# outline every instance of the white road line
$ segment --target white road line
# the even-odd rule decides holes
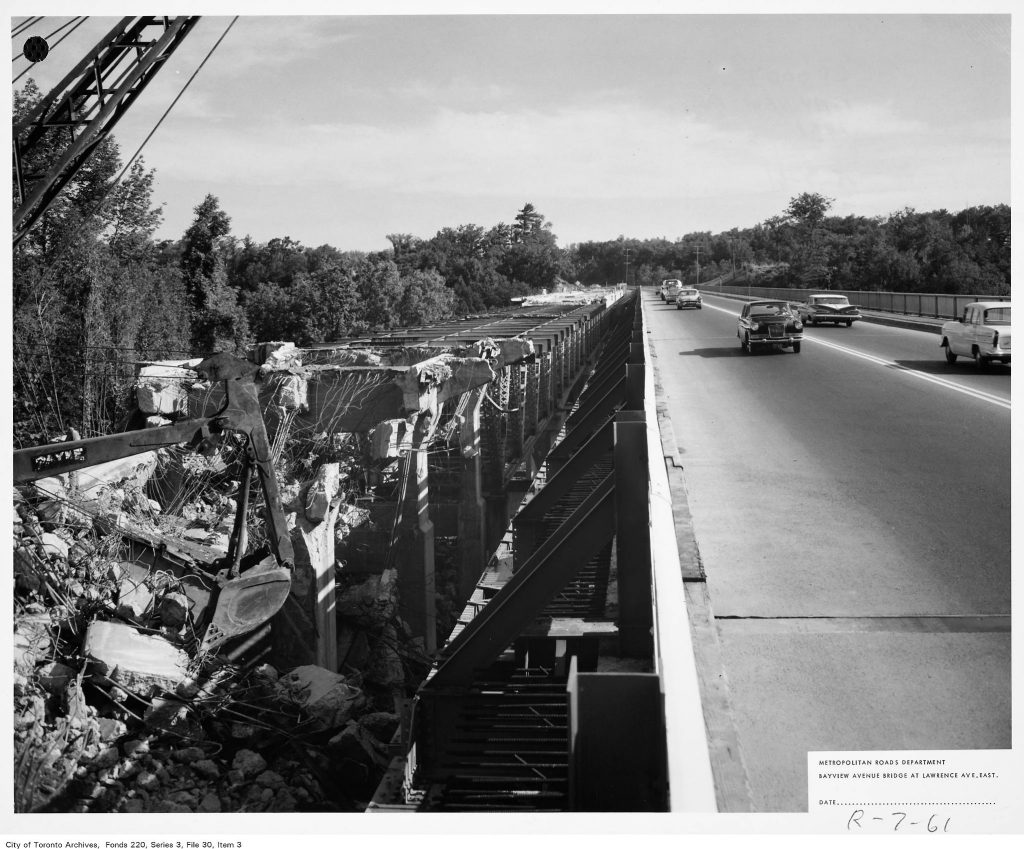
[[[946,388],[975,399],[984,401],[1006,409],[1012,409],[1010,400],[989,393],[963,386],[952,381],[907,367],[893,361],[862,352],[815,337],[804,335],[804,342],[809,341],[865,360],[885,367],[900,371],[909,375]],[[705,303],[704,307],[714,309],[730,315],[738,315],[728,309]]]

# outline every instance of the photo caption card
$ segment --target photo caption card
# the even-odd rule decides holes
[[[823,830],[867,834],[999,832],[1019,817],[1019,765],[1010,750],[927,750],[917,751],[808,752],[808,810]]]

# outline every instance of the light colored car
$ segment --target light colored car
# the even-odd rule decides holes
[[[679,289],[676,295],[675,302],[678,309],[691,308],[702,309],[702,298],[698,289],[686,287]]]
[[[677,279],[666,279],[662,281],[660,289],[660,296],[664,302],[671,303],[675,297],[676,291],[682,287],[682,282]]]
[[[942,326],[940,347],[944,347],[947,363],[954,364],[959,356],[971,357],[980,369],[993,362],[1010,364],[1011,352],[1011,302],[986,301],[967,304],[961,317],[955,320],[945,322]]]
[[[832,323],[836,325],[845,324],[848,328],[853,322],[861,319],[861,315],[857,307],[850,304],[846,295],[818,294],[809,296],[806,302],[797,304],[797,310],[800,318],[806,324]]]
[[[788,302],[775,300],[760,300],[745,303],[738,319],[737,333],[742,351],[750,353],[756,348],[767,348],[776,349],[791,348],[794,353],[800,353],[801,349],[803,324]]]

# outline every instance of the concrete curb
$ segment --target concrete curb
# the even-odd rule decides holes
[[[750,812],[754,810],[748,777],[733,719],[729,686],[725,675],[716,625],[688,505],[682,464],[678,456],[674,432],[665,401],[656,358],[649,340],[645,316],[645,354],[649,367],[647,386],[653,393],[656,410],[656,422],[648,422],[649,431],[656,429],[656,435],[652,434],[649,461],[652,480],[652,494],[662,488],[666,490],[658,501],[667,500],[671,512],[672,534],[658,527],[652,514],[652,543],[659,542],[659,550],[664,549],[666,567],[678,570],[677,580],[682,579],[683,603],[689,626],[689,645],[675,644],[677,652],[690,647],[694,663],[709,764],[713,780],[715,801],[719,812]],[[668,600],[659,597],[659,605]]]

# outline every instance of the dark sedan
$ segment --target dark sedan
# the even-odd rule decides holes
[[[756,348],[767,348],[778,349],[791,348],[794,353],[799,353],[801,349],[803,325],[787,301],[769,300],[745,302],[738,320],[737,334],[742,349],[748,354]]]

